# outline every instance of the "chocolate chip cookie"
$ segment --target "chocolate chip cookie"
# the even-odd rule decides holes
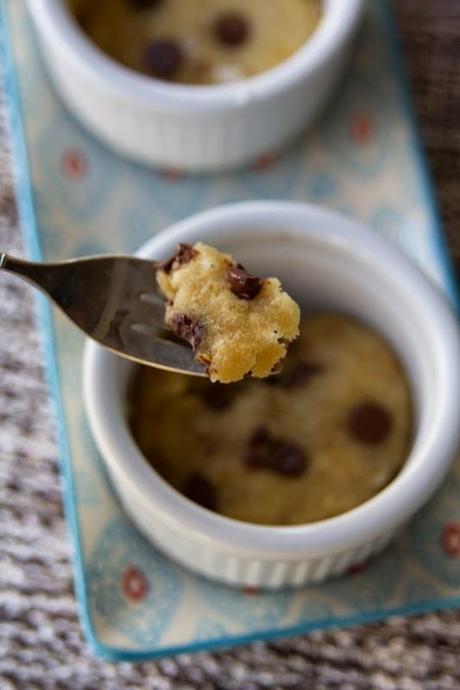
[[[193,246],[184,244],[179,245],[173,257],[157,266],[157,281],[160,289],[166,299],[165,322],[179,337],[187,341],[194,349],[197,360],[206,366],[211,381],[226,383],[238,381],[247,375],[260,378],[269,376],[286,355],[288,345],[297,337],[299,331],[300,311],[298,305],[284,292],[278,278],[261,278],[253,275],[240,264],[236,264],[230,255],[224,254],[206,244],[198,243]]]
[[[130,68],[161,80],[195,84],[212,84],[243,79],[267,70],[288,58],[305,43],[317,26],[321,18],[321,3],[316,0],[185,0],[73,0],[67,0],[83,31],[109,56]]]
[[[301,335],[290,348],[280,374],[261,380],[250,379],[226,385],[140,367],[133,381],[129,403],[132,432],[142,452],[156,470],[179,491],[201,506],[238,520],[271,525],[297,525],[322,520],[345,512],[368,500],[386,486],[397,475],[409,453],[412,409],[409,388],[403,369],[385,341],[365,325],[345,316],[328,314],[309,317],[301,325]]]

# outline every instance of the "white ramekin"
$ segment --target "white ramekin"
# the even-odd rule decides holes
[[[97,444],[121,500],[130,516],[143,533],[174,559],[201,574],[230,583],[274,588],[315,582],[340,573],[382,549],[407,520],[432,495],[446,473],[459,441],[458,411],[460,407],[460,344],[456,320],[441,294],[417,268],[395,248],[352,219],[312,206],[288,202],[250,202],[226,206],[196,215],[153,238],[138,253],[159,260],[171,254],[176,243],[203,240],[231,253],[257,274],[279,276],[287,290],[306,306],[344,311],[364,319],[387,338],[401,357],[411,382],[416,418],[412,451],[402,471],[392,483],[372,499],[346,514],[310,525],[290,527],[266,527],[240,522],[209,512],[188,500],[165,482],[145,461],[129,432],[124,415],[125,392],[132,365],[88,341],[84,357],[84,397],[88,418]]]
[[[344,67],[352,38],[364,8],[364,0],[324,0],[324,19],[309,41],[292,57],[269,71],[238,83],[198,87],[165,83],[151,79],[126,68],[106,56],[85,36],[66,9],[64,0],[28,0],[28,8],[36,28],[48,69],[63,99],[87,127],[118,151],[141,162],[198,171],[239,166],[278,149],[295,136],[302,127],[311,121],[327,98]]]

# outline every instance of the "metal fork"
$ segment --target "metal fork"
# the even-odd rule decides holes
[[[195,361],[192,349],[183,341],[176,338],[164,325],[164,300],[157,288],[155,273],[155,262],[130,256],[110,255],[73,259],[55,263],[33,263],[0,252],[0,268],[27,280],[40,289],[88,336],[106,348],[119,355],[141,363],[180,373],[205,377],[204,367]]]

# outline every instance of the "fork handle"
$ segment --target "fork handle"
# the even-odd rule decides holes
[[[29,278],[29,267],[33,265],[26,261],[15,257],[13,257],[4,252],[0,253],[0,268],[7,271],[21,275],[32,280],[31,275]]]
[[[46,269],[46,265],[27,261],[11,256],[4,252],[0,252],[0,269],[7,271],[22,277],[39,287],[46,292],[49,293],[49,288],[44,280]]]

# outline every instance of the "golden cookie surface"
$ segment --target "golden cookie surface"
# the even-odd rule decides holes
[[[317,521],[345,512],[369,499],[387,485],[399,471],[409,452],[411,433],[411,402],[408,384],[400,365],[386,343],[366,326],[347,317],[336,315],[318,315],[305,320],[301,326],[301,335],[291,347],[280,375],[260,381],[247,379],[237,384],[221,385],[198,379],[141,368],[133,385],[130,405],[133,434],[147,459],[171,484],[197,502],[230,517],[259,524],[292,525]]]

